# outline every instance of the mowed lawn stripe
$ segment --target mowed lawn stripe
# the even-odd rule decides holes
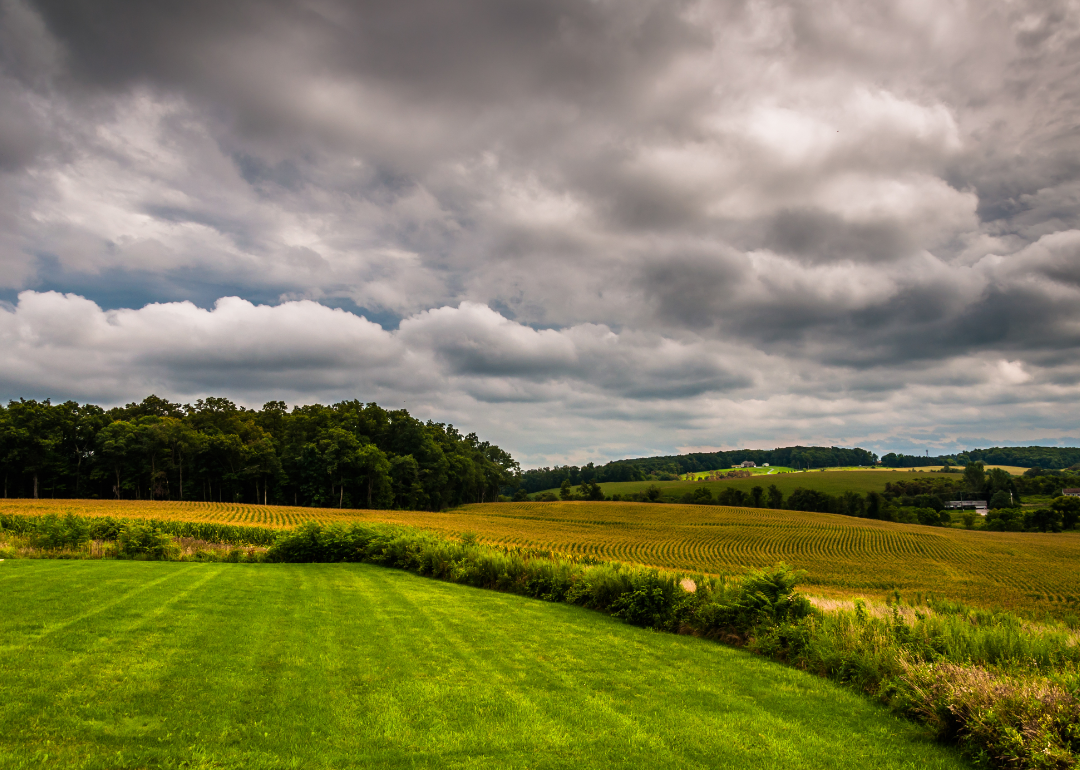
[[[14,643],[0,661],[0,767],[127,768],[179,765],[225,768],[435,767],[462,768],[811,768],[842,765],[869,768],[963,768],[955,753],[924,740],[920,729],[830,682],[704,640],[647,632],[587,610],[447,584],[368,565],[278,565],[73,562],[7,561],[0,573],[22,573],[0,597],[0,635]],[[86,607],[117,594],[128,598],[98,613],[86,614]],[[57,629],[46,638],[34,635],[41,626]]]
[[[453,606],[407,590],[412,585],[396,583],[382,575],[377,577],[390,583],[389,589],[398,595],[394,614],[377,613],[380,627],[402,629],[410,641],[409,656],[401,658],[395,678],[409,680],[412,660],[427,659],[436,674],[426,673],[420,686],[421,700],[434,706],[427,718],[453,738],[442,745],[437,755],[467,759],[477,747],[487,744],[483,753],[486,760],[510,760],[528,750],[532,734],[545,736],[550,751],[563,751],[570,743],[566,708],[574,701],[572,688],[560,687],[547,676],[533,676],[530,672],[541,664],[522,654],[521,645],[505,637],[505,618],[493,614],[504,607],[486,602],[474,609],[472,623],[462,623]],[[468,697],[474,701],[470,713],[438,708],[438,704]],[[452,673],[468,668],[473,680],[485,683],[477,692],[467,692],[474,684],[461,680]],[[414,721],[403,720],[413,732],[413,741],[424,741]],[[537,681],[554,697],[543,697],[537,690]],[[503,727],[494,734],[488,728],[489,719]]]
[[[152,594],[162,583],[175,582],[186,576],[198,576],[203,583],[209,577],[198,569],[198,565],[186,564],[183,568],[164,574],[155,574],[145,582],[124,582],[119,596],[113,594],[117,581],[111,581],[88,588],[92,595],[82,611],[72,616],[58,618],[53,622],[44,624],[26,636],[22,644],[26,646],[39,644],[44,638],[74,628],[78,633],[80,624],[102,614],[110,624],[120,623],[123,618],[125,606],[139,600],[141,594],[148,592]],[[47,604],[66,605],[64,594],[71,590],[68,571],[62,568],[54,570],[44,570],[40,580],[35,581],[43,589],[41,602]],[[191,588],[186,588],[178,594],[173,590],[168,590],[169,602],[189,592]],[[8,639],[9,644],[0,645],[0,651],[13,652],[18,645],[10,643],[14,639]],[[140,621],[145,620],[147,612],[141,607],[138,614]]]

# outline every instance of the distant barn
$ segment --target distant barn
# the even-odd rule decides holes
[[[983,500],[962,500],[958,501],[950,501],[945,503],[946,509],[972,510],[982,515],[986,515],[988,506],[987,502]]]
[[[1065,496],[1069,496],[1080,497],[1080,488],[1067,488],[1062,490],[1062,494]]]

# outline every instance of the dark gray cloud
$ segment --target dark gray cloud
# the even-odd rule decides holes
[[[365,394],[404,401],[438,419],[487,425],[529,461],[782,441],[946,443],[962,436],[1074,435],[1080,425],[1060,417],[1080,388],[1080,86],[1080,12],[1067,1],[996,4],[779,0],[772,2],[546,1],[163,3],[0,0],[0,293],[5,359],[0,388],[7,396],[63,394],[114,401],[148,388],[185,395],[222,391],[256,402],[266,394],[298,400]]]

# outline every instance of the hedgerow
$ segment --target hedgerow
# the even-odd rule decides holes
[[[214,543],[255,546],[270,546],[281,532],[270,528],[210,522],[195,522],[173,519],[82,516],[71,514],[63,515],[49,514],[40,516],[0,513],[0,530],[7,530],[17,535],[29,537],[37,547],[51,549],[68,547],[75,548],[91,540],[118,541],[123,530],[132,524],[178,538],[191,538]]]

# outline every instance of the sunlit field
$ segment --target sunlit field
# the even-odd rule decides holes
[[[882,492],[886,484],[915,473],[923,476],[927,472],[916,469],[872,470],[849,469],[845,470],[821,470],[786,472],[779,472],[772,474],[757,474],[747,478],[726,479],[714,481],[659,481],[607,482],[599,484],[606,496],[641,493],[654,484],[659,487],[666,498],[678,497],[700,487],[708,488],[714,495],[726,487],[734,487],[747,492],[754,486],[768,487],[774,483],[786,497],[798,488],[811,489],[833,495],[840,495],[849,490],[862,494],[873,491]],[[547,490],[558,494],[559,489]],[[932,470],[940,470],[939,465]]]
[[[939,466],[929,466],[924,468],[898,469],[818,469],[807,471],[777,468],[775,473],[767,473],[768,469],[750,469],[751,477],[710,481],[694,480],[618,482],[603,482],[600,486],[606,496],[641,493],[654,484],[660,488],[665,498],[678,497],[699,487],[708,488],[714,495],[726,487],[735,487],[747,492],[756,485],[765,488],[774,483],[786,497],[797,488],[811,489],[833,495],[840,495],[849,490],[863,495],[872,491],[883,492],[886,484],[904,477],[908,474],[923,474],[941,470]],[[986,468],[1002,468],[1014,475],[1021,475],[1026,469],[1021,467],[992,465]],[[696,478],[708,477],[708,473],[695,474]],[[959,475],[946,475],[945,478],[959,478]],[[558,494],[558,488],[546,491]]]
[[[0,510],[8,513],[41,514],[51,513],[201,521],[288,528],[310,519],[321,522],[380,521],[416,526],[455,538],[472,531],[483,542],[642,564],[690,572],[733,574],[783,561],[808,571],[808,590],[833,595],[864,595],[878,598],[893,590],[955,599],[978,606],[1049,612],[1060,617],[1080,611],[1080,533],[1039,534],[972,531],[883,522],[826,514],[774,510],[662,504],[603,502],[513,503],[481,504],[443,512],[342,510],[207,503],[4,500]]]
[[[484,768],[963,768],[955,752],[928,742],[918,727],[834,683],[704,640],[645,631],[588,610],[427,580],[403,572],[364,565],[259,565],[9,560],[0,566],[0,766],[7,768],[326,768],[359,767]]]

